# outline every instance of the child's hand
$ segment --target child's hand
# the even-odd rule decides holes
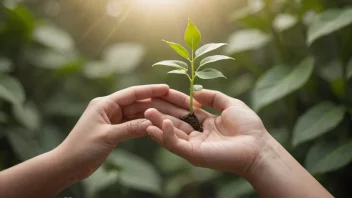
[[[189,136],[185,138],[179,138],[177,134],[181,133],[179,129],[175,128],[173,124],[170,120],[163,120],[160,113],[154,109],[146,110],[145,117],[154,123],[155,126],[149,126],[147,130],[154,140],[172,152],[181,156],[190,161],[193,165],[210,168],[222,171],[232,172],[241,175],[245,175],[255,161],[260,152],[265,146],[266,140],[269,135],[266,130],[260,118],[247,106],[243,102],[225,95],[219,92],[207,90],[195,93],[194,97],[200,103],[204,105],[215,109],[221,112],[220,116],[213,115],[201,109],[196,109],[195,113],[198,117],[204,128],[204,132],[192,131],[184,131]],[[183,95],[184,99],[188,96]]]

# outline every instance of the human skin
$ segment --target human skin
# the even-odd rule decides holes
[[[133,138],[141,137],[147,135],[146,128],[152,125],[150,121],[143,118],[144,111],[149,108],[157,108],[161,112],[167,113],[175,109],[175,112],[189,106],[189,97],[184,100],[179,100],[180,93],[169,89],[168,85],[147,85],[128,88],[104,97],[93,99],[77,123],[63,143],[53,150],[31,159],[6,170],[0,172],[0,197],[12,198],[54,197],[63,189],[76,182],[84,179],[88,177],[101,165],[112,150],[121,142]],[[170,116],[158,114],[164,118],[174,120],[174,124],[179,126],[181,130],[186,130],[185,125],[179,119],[174,119]],[[177,134],[182,138],[184,133]]]
[[[163,118],[161,113],[155,109],[148,109],[145,113],[145,117],[151,121],[154,125],[148,127],[147,131],[152,138],[163,147],[187,160],[194,165],[233,173],[241,176],[248,180],[256,190],[261,197],[276,198],[293,198],[310,197],[325,198],[333,196],[312,176],[268,133],[258,115],[249,108],[246,104],[239,100],[235,99],[216,91],[207,90],[203,90],[194,94],[194,99],[201,104],[219,111],[221,114],[218,116],[211,114],[199,108],[195,109],[195,113],[199,118],[204,128],[204,132],[195,131],[186,126],[175,128],[173,122],[167,118]],[[187,99],[186,95],[177,97]],[[179,134],[184,133],[180,139]]]

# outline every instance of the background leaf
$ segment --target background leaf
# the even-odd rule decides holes
[[[190,57],[189,52],[182,46],[176,43],[167,41],[166,40],[162,40],[165,42],[177,52],[178,54],[186,59],[189,59]]]
[[[258,30],[254,29],[248,29],[244,30],[241,30],[234,33],[229,37],[228,41],[228,45],[225,50],[227,54],[233,54],[246,51],[253,50],[260,48],[264,46],[270,42],[270,37],[266,34]]]
[[[217,198],[235,198],[250,194],[254,192],[255,191],[254,189],[249,182],[241,178],[230,182],[220,186],[217,196]]]
[[[108,77],[109,76],[113,73],[114,73],[107,63],[103,61],[89,61],[91,62],[87,62],[84,67],[83,72],[85,76],[92,79]]]
[[[278,14],[273,22],[273,28],[277,31],[281,32],[291,28],[297,24],[297,20],[295,16],[288,14]]]
[[[102,53],[102,57],[105,62],[108,66],[112,72],[125,73],[129,73],[135,70],[139,65],[145,53],[144,48],[142,45],[134,43],[118,43],[120,44],[115,44],[111,45],[104,49]]]
[[[347,64],[347,79],[350,79],[352,76],[352,57]]]
[[[222,55],[213,55],[215,56],[210,56],[203,59],[200,63],[199,68],[202,67],[207,64],[212,63],[223,60],[235,60],[234,58]]]
[[[46,23],[42,24],[35,29],[33,35],[34,39],[39,43],[52,49],[61,52],[70,51],[74,49],[74,42],[70,35],[61,29],[52,24]]]
[[[10,142],[15,153],[19,156],[22,161],[27,160],[41,154],[41,150],[39,144],[39,142],[33,138],[33,134],[30,134],[27,130],[20,128],[16,128],[11,130],[7,133],[7,136]]]
[[[188,26],[185,33],[184,37],[185,41],[189,47],[193,50],[196,50],[200,43],[201,39],[201,34],[200,32],[194,24],[189,20],[188,21]]]
[[[318,15],[314,22],[309,26],[308,33],[307,44],[310,45],[315,41],[320,38],[334,32],[339,30],[351,24],[352,22],[352,7],[347,7],[349,8],[337,9],[329,9]]]
[[[309,151],[306,158],[305,165],[307,169],[311,174],[315,174],[328,172],[336,170],[348,164],[352,161],[352,142],[351,140],[343,144],[336,144],[336,142],[328,141],[319,141],[315,144],[312,147]]]
[[[31,49],[26,52],[26,56],[29,61],[34,65],[48,69],[58,69],[68,63],[71,62],[77,58],[77,57],[74,53],[70,52],[59,52],[47,49]]]
[[[92,175],[83,181],[84,184],[86,188],[85,189],[87,196],[87,198],[97,198],[97,194],[109,186],[115,184],[118,180],[118,172],[110,171],[103,167],[105,166],[102,166],[96,170]]]
[[[12,65],[11,61],[9,59],[2,57],[0,57],[0,72],[7,72],[11,71]]]
[[[161,179],[159,175],[155,169],[150,163],[135,155],[119,149],[120,150],[115,150],[110,154],[108,158],[108,162],[122,168],[118,175],[118,182],[128,187],[145,191],[153,193],[160,194],[161,192]]]
[[[36,107],[33,103],[27,103],[23,105],[21,104],[19,104],[13,105],[13,109],[12,111],[14,115],[14,116],[17,120],[20,123],[30,131],[35,131],[39,129],[41,120],[39,113]]]
[[[233,81],[231,83],[228,88],[227,93],[229,93],[231,96],[236,97],[250,90],[253,86],[255,82],[255,78],[250,74],[244,74],[240,76],[239,76]]]
[[[293,145],[295,146],[299,144],[312,139],[318,137],[336,127],[342,120],[344,116],[345,110],[343,107],[337,106],[329,102],[324,102],[312,107],[300,117],[298,119],[295,125],[293,133]]]
[[[208,68],[205,69],[201,71],[196,72],[196,76],[197,76],[202,79],[212,79],[221,77],[226,78],[220,71],[214,69]]]
[[[192,165],[184,159],[174,154],[163,148],[160,148],[156,156],[156,163],[159,169],[166,173],[177,173],[183,170],[188,169],[191,167],[192,167]]]
[[[197,49],[195,53],[196,57],[199,57],[205,54],[215,50],[228,44],[224,43],[209,43],[211,44],[207,44],[203,46],[198,49]]]
[[[8,121],[8,117],[5,113],[0,111],[0,123],[6,123]]]
[[[277,100],[278,100],[295,91],[305,84],[309,78],[313,70],[314,66],[314,59],[310,57],[305,59],[296,67],[292,71],[286,66],[278,66],[273,68],[269,70],[258,79],[253,92],[253,106],[256,111],[258,111],[265,106]]]
[[[25,95],[23,87],[17,79],[10,76],[4,74],[0,74],[0,99],[5,100],[9,102],[17,104],[19,103],[23,103],[25,99]]]

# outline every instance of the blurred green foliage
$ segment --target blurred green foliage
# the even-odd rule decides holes
[[[271,134],[336,197],[348,197],[352,192],[349,185],[352,181],[352,79],[352,5],[346,0],[331,1],[327,0],[250,0],[241,8],[233,8],[233,14],[220,19],[233,28],[233,33],[228,35],[217,30],[215,37],[221,42],[230,43],[223,52],[237,59],[234,63],[222,66],[229,79],[202,82],[205,88],[217,89],[233,97],[240,98],[257,111]],[[81,46],[77,46],[77,37],[73,36],[46,17],[40,15],[35,7],[30,3],[18,1],[6,0],[1,2],[0,17],[0,171],[32,157],[55,148],[66,136],[70,131],[90,100],[98,96],[105,95],[130,85],[167,82],[174,88],[187,92],[187,84],[170,77],[165,77],[160,71],[151,72],[150,63],[162,57],[163,51],[155,51],[154,44],[144,45],[137,41],[110,42],[97,57],[91,53],[84,53]],[[89,178],[66,189],[59,195],[63,197],[193,197],[216,197],[221,198],[244,197],[256,197],[255,192],[248,182],[236,176],[207,169],[193,167],[182,159],[160,148],[148,138],[122,143],[109,157],[105,164]],[[220,0],[224,5],[231,0]],[[175,24],[168,23],[169,28]]]

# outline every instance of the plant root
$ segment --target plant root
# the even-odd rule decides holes
[[[182,121],[186,122],[192,126],[194,130],[196,130],[202,132],[203,132],[203,128],[199,120],[195,114],[194,113],[190,113],[186,115],[181,118]]]

